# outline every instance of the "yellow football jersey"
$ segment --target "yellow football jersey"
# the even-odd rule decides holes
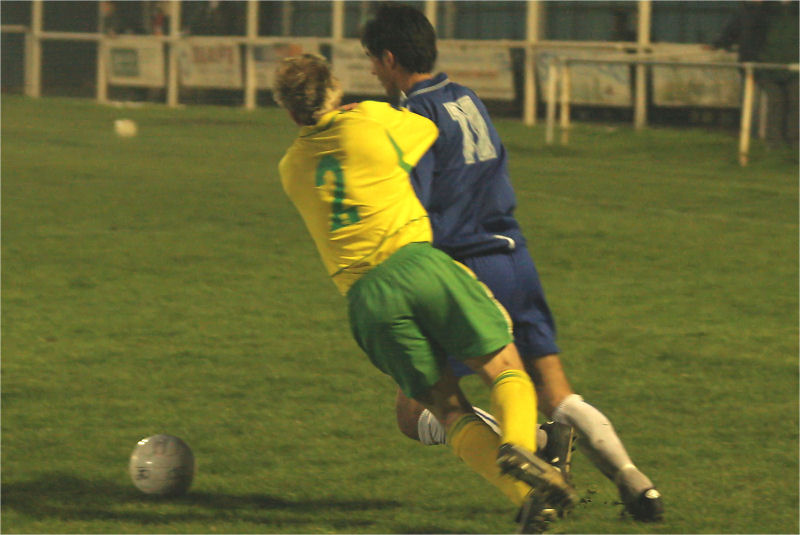
[[[319,251],[326,269],[340,291],[345,294],[356,280],[407,243],[433,240],[430,222],[411,185],[408,173],[435,141],[438,134],[437,127],[429,120],[406,110],[399,110],[385,103],[366,101],[348,111],[334,111],[324,115],[316,125],[304,127],[279,164],[283,188],[300,213]]]

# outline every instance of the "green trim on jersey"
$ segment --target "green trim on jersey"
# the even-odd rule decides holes
[[[413,167],[407,163],[404,159],[404,154],[402,150],[394,139],[387,130],[386,134],[396,153],[398,158],[398,165],[405,171],[409,173],[412,171]]]

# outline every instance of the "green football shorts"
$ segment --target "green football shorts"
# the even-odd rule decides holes
[[[448,355],[460,360],[489,354],[512,342],[511,324],[504,309],[492,296],[489,290],[466,269],[428,243],[413,243],[403,247],[356,282],[347,293],[350,326],[355,339],[376,367],[393,378],[407,396],[415,398],[425,394],[439,380]]]

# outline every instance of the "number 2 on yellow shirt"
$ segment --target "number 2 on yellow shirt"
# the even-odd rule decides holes
[[[326,155],[320,161],[316,170],[316,187],[324,185],[326,173],[331,172],[334,176],[334,187],[330,230],[334,231],[340,228],[356,223],[360,221],[360,217],[355,207],[344,208],[345,193],[344,174],[341,166],[338,160],[332,156]]]

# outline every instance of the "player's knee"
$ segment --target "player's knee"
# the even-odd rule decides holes
[[[490,354],[475,358],[465,359],[464,363],[472,369],[490,388],[494,381],[501,373],[512,369],[521,370],[525,369],[516,347],[512,342],[501,349]]]
[[[526,359],[527,368],[534,383],[538,398],[539,410],[550,419],[554,412],[565,399],[574,393],[561,365],[560,359],[556,354],[532,359]]]

